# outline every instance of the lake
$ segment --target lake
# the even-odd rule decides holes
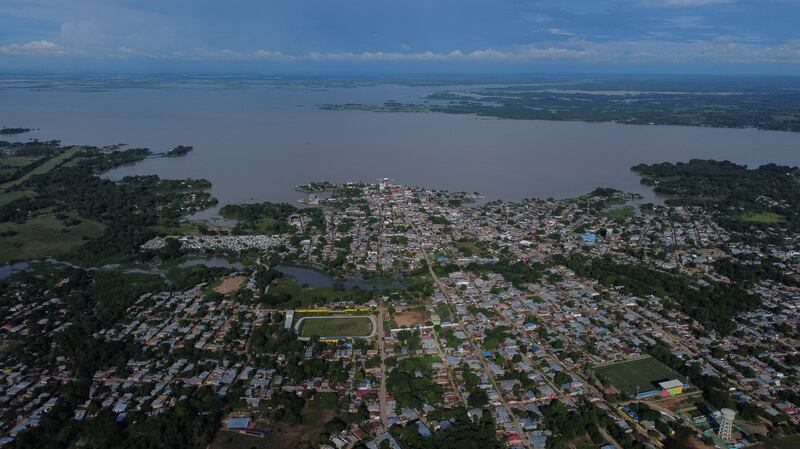
[[[317,180],[340,182],[390,177],[398,183],[480,193],[488,199],[517,200],[530,197],[575,197],[602,185],[646,195],[646,201],[658,201],[629,169],[634,164],[702,158],[725,159],[754,166],[767,162],[800,165],[800,133],[771,132],[748,129],[722,129],[664,126],[640,126],[599,123],[504,120],[432,113],[385,113],[319,110],[316,106],[325,103],[381,103],[387,100],[414,102],[427,93],[444,89],[440,86],[428,87],[385,85],[355,87],[279,85],[233,88],[212,83],[188,87],[179,83],[158,88],[114,86],[97,89],[36,89],[29,86],[0,89],[0,125],[40,128],[17,138],[60,139],[67,144],[105,144],[125,143],[161,151],[179,144],[193,145],[196,149],[185,157],[151,159],[107,173],[114,180],[129,175],[155,174],[167,178],[205,178],[213,182],[213,193],[223,203],[267,200],[294,202],[303,195],[293,191],[294,186]],[[201,218],[213,217],[213,211],[201,214]]]

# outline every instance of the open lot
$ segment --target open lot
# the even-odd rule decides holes
[[[396,313],[394,320],[398,326],[403,327],[412,327],[421,324],[425,324],[425,316],[422,310],[416,309],[407,309]]]
[[[634,207],[629,205],[627,205],[620,207],[611,209],[607,211],[605,215],[610,218],[621,219],[635,216],[636,211]]]
[[[611,384],[629,396],[635,396],[639,392],[643,392],[658,388],[658,383],[667,380],[678,379],[686,383],[685,378],[659,361],[651,357],[644,358],[595,367],[595,373],[606,382]]]
[[[363,316],[330,316],[328,317],[305,317],[298,321],[299,333],[300,337],[310,337],[314,336],[327,337],[365,337],[370,335],[373,331],[373,326],[372,321],[369,317]]]
[[[241,289],[241,288],[247,281],[247,277],[243,276],[229,276],[222,279],[219,284],[214,289],[217,293],[224,294],[228,294],[233,293]]]
[[[740,219],[745,222],[765,224],[775,224],[782,223],[786,222],[786,218],[782,215],[776,213],[770,212],[748,212],[740,215]]]
[[[49,256],[56,256],[70,252],[84,243],[84,238],[93,238],[103,234],[104,226],[96,221],[82,219],[80,223],[73,226],[67,226],[52,214],[44,214],[28,220],[24,223],[0,223],[0,232],[9,233],[0,238],[0,263],[6,263],[13,259],[26,260]]]
[[[296,424],[290,424],[283,422],[278,422],[256,427],[268,431],[264,437],[252,436],[222,429],[217,435],[214,441],[209,445],[209,449],[293,449],[307,444],[310,446],[315,444],[319,436],[325,429],[325,425],[332,419],[337,416],[337,398],[336,393],[317,393],[314,398],[308,401],[301,412],[302,418],[302,423]]]

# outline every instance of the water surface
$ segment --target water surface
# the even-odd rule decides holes
[[[177,144],[193,145],[196,150],[184,157],[151,159],[107,173],[114,180],[129,175],[155,174],[167,178],[205,178],[213,182],[213,193],[223,203],[267,200],[294,202],[302,196],[292,190],[295,186],[317,180],[339,182],[389,177],[400,183],[459,191],[480,192],[488,199],[516,200],[532,197],[575,197],[602,185],[644,194],[647,202],[657,200],[629,169],[634,164],[702,158],[726,159],[755,166],[767,162],[800,165],[800,133],[773,132],[748,129],[722,129],[664,126],[642,126],[596,123],[507,120],[432,113],[384,113],[318,110],[316,104],[345,102],[380,103],[389,99],[416,103],[422,95],[443,88],[384,85],[360,87],[290,88],[229,89],[169,87],[158,89],[122,88],[103,91],[40,91],[28,89],[0,90],[0,125],[40,128],[17,138],[61,139],[64,143],[101,145],[123,143],[161,151]]]
[[[363,279],[351,278],[335,279],[320,271],[312,268],[286,265],[281,264],[275,267],[276,270],[292,278],[302,286],[307,286],[317,288],[331,288],[338,284],[347,289],[359,288],[365,290],[405,289],[405,285],[398,281],[372,281]]]

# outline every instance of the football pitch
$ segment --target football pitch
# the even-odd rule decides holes
[[[676,379],[685,383],[686,379],[675,371],[654,358],[649,357],[594,367],[594,371],[604,382],[612,384],[626,395],[633,397],[638,393],[658,389],[658,383],[663,381]]]
[[[373,324],[369,317],[359,316],[352,317],[348,316],[332,316],[330,317],[305,317],[300,324],[299,335],[302,337],[310,337],[314,336],[325,337],[365,337],[370,335],[373,330]]]

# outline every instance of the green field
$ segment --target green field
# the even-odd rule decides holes
[[[659,361],[651,357],[646,357],[641,359],[622,362],[609,365],[595,367],[594,371],[604,382],[612,384],[625,394],[632,397],[639,392],[643,392],[658,388],[658,382],[675,379],[686,382],[685,378]]]
[[[73,157],[79,152],[85,149],[82,147],[72,147],[53,157],[41,165],[35,168],[18,179],[2,185],[0,188],[6,189],[17,185],[23,182],[29,178],[36,175],[45,173],[56,167],[61,165]]]
[[[367,336],[372,332],[372,323],[367,317],[308,317],[301,323],[300,334],[301,337],[310,337],[314,336],[327,337],[344,337]]]
[[[105,227],[98,222],[84,219],[79,224],[72,226],[67,226],[52,214],[44,214],[28,220],[24,223],[0,223],[0,232],[10,232],[15,234],[0,237],[0,264],[4,264],[12,260],[25,260],[65,254],[75,249],[84,242],[84,237],[90,238],[97,237],[103,233]]]
[[[24,190],[7,192],[0,190],[0,206],[2,206],[20,198],[33,196],[35,194],[30,191],[22,191]]]
[[[615,219],[619,219],[631,217],[635,216],[635,207],[628,205],[622,207],[613,209],[607,211],[605,215],[610,218]]]
[[[740,215],[740,220],[751,223],[770,224],[775,224],[782,223],[786,222],[786,218],[782,215],[776,213],[770,212],[748,212]]]

